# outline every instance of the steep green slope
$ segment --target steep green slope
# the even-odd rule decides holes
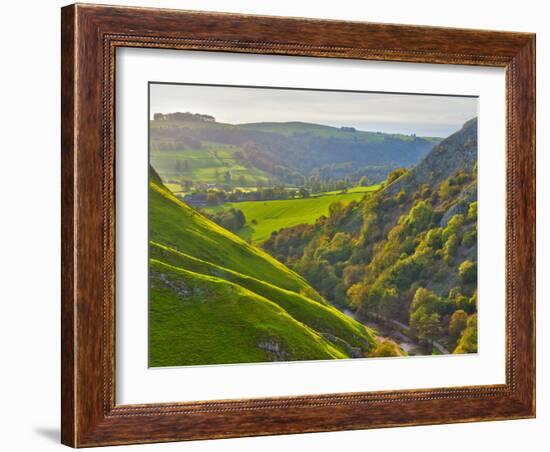
[[[463,335],[468,346],[458,348],[460,353],[475,351],[475,328],[467,329],[468,322],[473,324],[477,310],[477,121],[475,117],[438,145],[414,168],[393,173],[386,187],[357,204],[331,210],[330,215],[312,225],[283,229],[261,244],[263,248],[301,274],[330,302],[346,307],[364,319],[385,319],[387,323],[398,322],[399,332],[405,324],[409,334],[421,345],[423,354],[432,353],[432,343],[452,352]]]
[[[212,222],[189,207],[179,200],[167,190],[153,182],[150,191],[150,236],[153,241],[165,244],[178,250],[183,250],[194,257],[270,282],[288,290],[310,292],[310,287],[304,279],[264,252],[250,245],[235,235]]]
[[[364,327],[336,309],[331,305],[325,302],[318,302],[298,293],[280,288],[266,281],[262,281],[201,260],[156,243],[152,242],[150,248],[150,256],[154,259],[179,268],[184,268],[200,274],[217,277],[236,284],[274,302],[286,311],[297,320],[317,330],[329,333],[341,338],[351,345],[360,348],[364,347],[365,343],[374,344]]]
[[[364,356],[377,344],[372,332],[326,303],[301,277],[262,251],[254,247],[195,212],[176,198],[158,182],[158,176],[152,170],[150,188],[150,274],[151,278],[150,309],[150,366],[161,366],[314,359],[331,359]]]
[[[324,359],[347,358],[345,354],[313,330],[292,318],[286,311],[268,300],[248,290],[219,278],[206,276],[167,265],[151,259],[151,273],[152,297],[150,309],[150,366],[162,366],[218,364],[307,359]]]

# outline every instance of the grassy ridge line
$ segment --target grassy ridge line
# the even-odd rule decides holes
[[[288,122],[262,122],[238,124],[235,127],[247,130],[252,130],[272,133],[290,136],[297,134],[311,134],[319,137],[348,138],[354,138],[369,142],[382,142],[385,138],[390,137],[404,141],[412,141],[416,138],[415,136],[395,133],[380,133],[371,131],[357,130],[353,131],[349,130],[343,130],[337,127],[320,124],[294,121]],[[441,138],[433,137],[418,137],[431,141],[441,141]]]
[[[151,257],[179,268],[183,268],[194,272],[211,276],[215,276],[234,283],[263,297],[277,304],[297,320],[320,332],[326,332],[344,340],[354,347],[358,347],[367,352],[375,343],[372,332],[362,325],[342,313],[332,306],[312,300],[300,294],[280,288],[271,284],[195,258],[163,245],[151,242]]]
[[[315,292],[304,279],[265,252],[254,247],[235,235],[214,223],[187,206],[166,189],[151,180],[150,185],[150,236],[154,241],[163,243],[175,249],[182,250],[195,257],[262,280],[268,280],[278,286],[298,293],[305,292],[311,298],[320,299],[320,295]]]
[[[274,293],[270,290],[276,290],[278,294],[291,294],[305,299],[317,304],[333,308],[323,297],[315,292],[316,299],[305,294],[282,288],[271,283],[233,270],[195,257],[166,245],[154,241],[150,241],[150,256],[156,259],[165,261],[177,267],[181,267],[195,272],[215,276],[222,277],[245,287],[263,296],[270,297],[264,293]]]
[[[150,309],[150,365],[155,367],[162,366],[220,364],[270,361],[277,360],[327,359],[348,358],[346,353],[306,325],[296,320],[277,304],[236,284],[214,276],[208,276],[172,266],[151,258],[150,263],[152,284],[151,289],[153,293]]]

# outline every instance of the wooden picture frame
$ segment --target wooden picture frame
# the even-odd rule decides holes
[[[328,431],[412,425],[527,418],[535,417],[535,34],[473,30],[168,10],[84,5],[77,4],[62,8],[62,403],[62,443],[77,447]],[[136,405],[115,405],[115,133],[115,50],[120,47],[134,47],[282,55],[502,67],[506,69],[507,142],[506,163],[506,383],[501,385],[337,394],[310,396]]]

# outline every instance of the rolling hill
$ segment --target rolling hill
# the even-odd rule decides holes
[[[346,127],[337,127],[299,122],[232,124],[218,123],[212,118],[207,121],[182,119],[174,120],[172,115],[160,116],[164,118],[150,120],[151,162],[165,181],[183,178],[207,183],[222,182],[220,175],[226,171],[234,172],[232,181],[237,181],[241,175],[247,178],[247,184],[252,186],[259,180],[272,179],[277,183],[298,184],[305,178],[312,176],[327,178],[340,178],[350,177],[356,180],[365,175],[375,181],[383,181],[389,172],[398,167],[414,165],[436,144],[440,142],[440,138],[361,131]],[[178,162],[187,162],[176,169]],[[204,159],[209,160],[206,167]],[[214,172],[218,169],[218,178]]]
[[[150,193],[150,366],[194,365],[311,359],[334,359],[364,356],[376,346],[376,339],[371,330],[346,316],[329,304],[300,276],[264,252],[256,248],[202,216],[179,200],[163,186],[158,175],[151,169]]]

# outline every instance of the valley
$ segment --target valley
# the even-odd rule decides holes
[[[477,352],[477,123],[475,119],[446,139],[381,133],[295,122],[281,123],[221,124],[211,116],[186,114],[155,116],[150,125],[150,365],[160,366],[377,357]]]

